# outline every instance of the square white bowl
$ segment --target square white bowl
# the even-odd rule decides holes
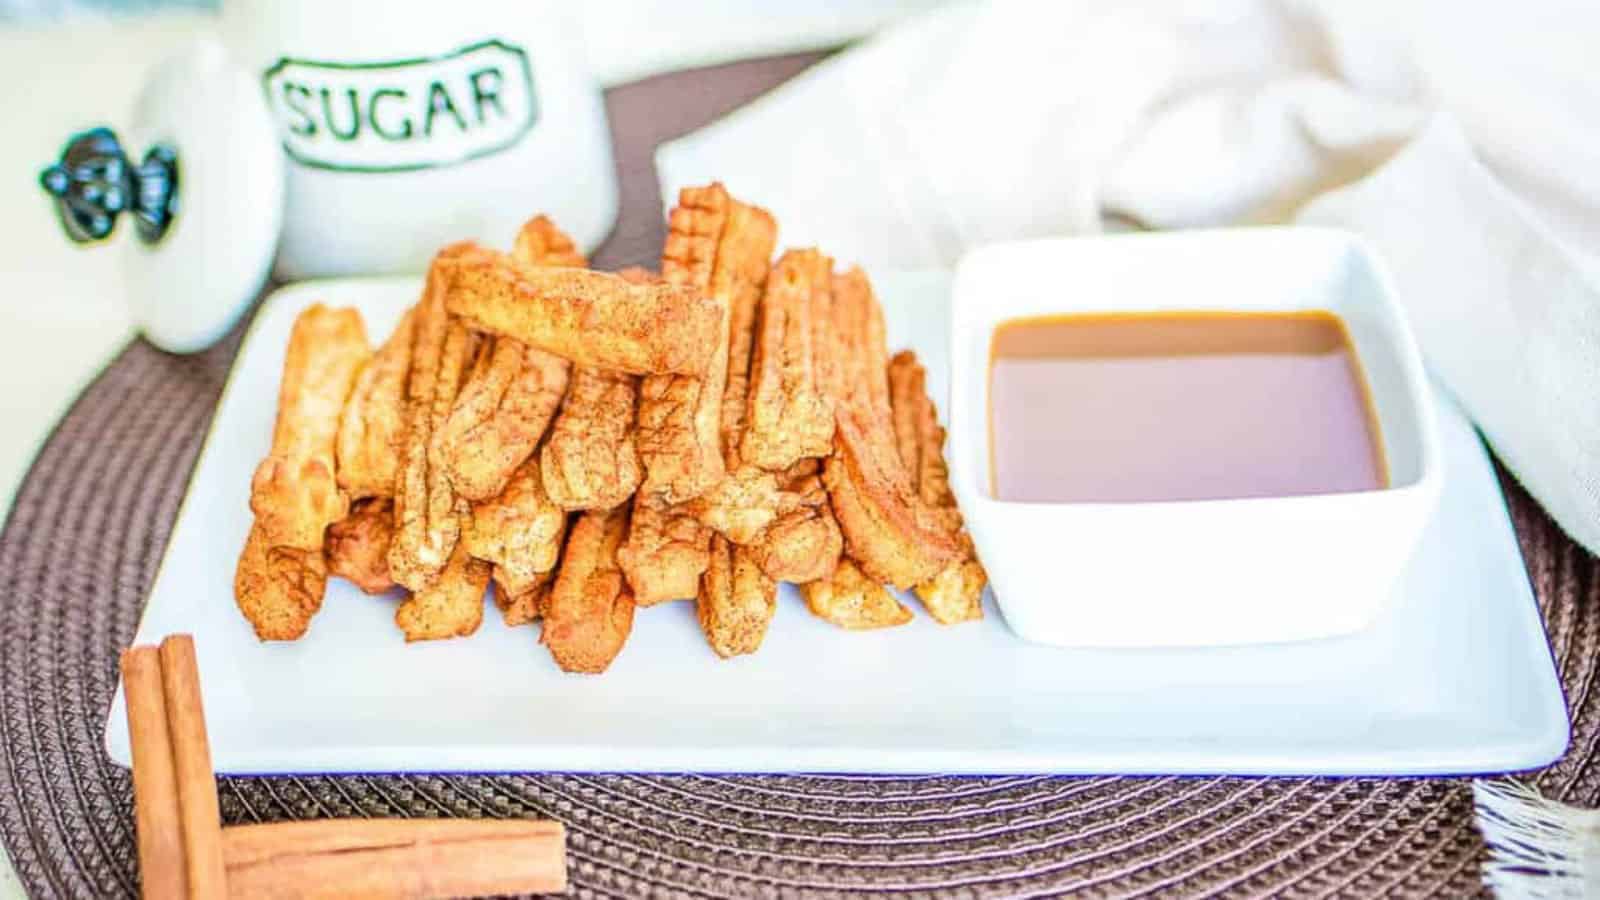
[[[1332,229],[1255,228],[1059,239],[994,245],[966,255],[955,274],[951,318],[950,479],[1008,625],[1026,640],[1070,646],[1198,646],[1306,640],[1356,632],[1376,618],[1417,542],[1440,492],[1441,466],[1432,400],[1418,350],[1382,265],[1354,235]],[[990,490],[989,404],[991,339],[997,325],[1013,318],[1064,313],[1196,311],[1328,311],[1344,320],[1368,384],[1389,469],[1390,485],[1376,490],[1307,496],[1136,503],[1033,503],[996,500]]]

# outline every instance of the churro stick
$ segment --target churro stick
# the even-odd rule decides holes
[[[819,475],[821,466],[818,460],[806,459],[795,465],[786,475],[787,481],[780,496],[780,512],[770,526],[754,541],[747,545],[749,554],[767,576],[775,580],[802,584],[831,576],[843,550],[842,536]]]
[[[712,541],[710,559],[697,599],[697,616],[709,645],[718,656],[725,658],[754,652],[761,645],[776,608],[776,582],[764,574],[748,553],[717,535]]]
[[[405,410],[407,377],[409,373],[415,322],[415,309],[407,311],[392,334],[360,369],[341,414],[336,441],[337,483],[353,500],[365,497],[392,497],[398,480],[406,427]]]
[[[296,318],[286,350],[271,451],[259,464],[252,479],[250,505],[269,545],[320,552],[325,528],[348,512],[348,496],[337,486],[335,448],[341,412],[353,385],[357,372],[371,354],[360,316],[354,309],[332,309],[319,303],[308,308]]]
[[[517,466],[529,458],[554,418],[569,383],[570,365],[566,360],[504,338],[495,338],[487,364],[478,368],[463,389],[439,436],[439,456],[457,494],[475,501],[489,500],[505,488]]]
[[[852,270],[834,279],[833,344],[839,375],[835,438],[822,475],[849,554],[869,577],[905,590],[928,580],[963,555],[944,514],[923,500],[899,454],[893,429],[882,313],[863,273]]]
[[[492,570],[491,565],[469,555],[464,545],[458,542],[444,568],[427,588],[415,592],[396,609],[395,622],[404,633],[407,642],[463,637],[473,634],[482,622],[485,598]]]
[[[567,524],[567,513],[550,499],[545,489],[537,457],[532,457],[518,468],[505,490],[496,499],[475,505],[463,536],[468,554],[495,565],[497,583],[510,593],[519,594],[534,586],[540,576],[551,571],[557,563]]]
[[[530,580],[509,582],[504,575],[502,569],[496,566],[492,576],[496,606],[500,610],[504,624],[509,627],[530,624],[543,616],[555,576],[555,570],[538,573]]]
[[[576,366],[599,368],[639,375],[666,372],[703,375],[718,341],[722,314],[715,303],[687,289],[664,283],[633,283],[617,275],[574,268],[538,268],[491,250],[478,248],[453,260],[454,273],[447,301],[448,310],[480,331],[513,339],[572,361]]]
[[[640,606],[648,606],[670,600],[694,598],[709,560],[708,550],[712,532],[693,517],[658,500],[647,498],[641,493],[635,497],[627,540],[618,551],[617,559]]]
[[[608,510],[585,512],[572,527],[557,576],[546,605],[541,639],[560,668],[569,672],[599,673],[605,670],[621,650],[630,633],[636,604],[615,558],[627,528],[629,508],[625,505]]]
[[[783,503],[779,482],[779,474],[755,467],[741,465],[708,493],[686,504],[686,509],[701,523],[736,544],[745,545],[759,540],[778,516]]]
[[[570,378],[570,362],[558,356],[503,337],[493,339],[493,348],[463,386],[439,434],[441,461],[457,493],[473,501],[488,500],[502,491],[518,466],[530,456],[556,414]],[[525,223],[515,242],[513,257],[530,266],[585,266],[585,260],[567,236],[542,215]]]
[[[720,439],[728,476],[704,494],[685,505],[686,509],[699,521],[736,544],[747,544],[758,539],[777,516],[780,503],[779,474],[743,462],[739,449],[740,440],[745,428],[751,366],[760,299],[759,290],[734,292],[729,312],[729,334],[728,375],[722,403]]]
[[[940,514],[940,522],[956,542],[962,552],[930,579],[913,586],[913,590],[934,619],[944,625],[982,618],[981,595],[987,580],[948,484],[948,469],[943,456],[945,431],[938,423],[936,410],[926,391],[926,373],[913,351],[902,351],[891,360],[888,369],[894,431],[902,462],[911,474],[921,501]]]
[[[688,286],[712,298],[725,313],[719,344],[706,376],[652,375],[642,381],[639,412],[639,450],[647,472],[636,498],[628,539],[618,556],[640,605],[694,597],[709,561],[710,530],[684,501],[693,500],[726,479],[728,460],[737,458],[725,444],[722,420],[731,369],[730,345],[735,317],[745,331],[738,340],[746,357],[740,361],[740,409],[743,401],[743,373],[748,364],[748,322],[764,283],[777,227],[766,211],[733,201],[719,183],[708,187],[684,189],[669,219],[670,228],[663,254],[662,273],[667,281]]]
[[[393,580],[416,592],[428,588],[448,561],[459,538],[460,519],[469,511],[465,500],[456,495],[435,449],[434,436],[445,420],[477,348],[478,338],[460,323],[452,321],[443,305],[450,275],[448,260],[466,251],[465,245],[454,245],[439,252],[428,274],[424,294],[417,307],[411,369],[407,384],[406,435],[401,471],[395,494],[396,529],[387,560]]]
[[[574,371],[568,395],[540,454],[541,475],[549,498],[565,510],[608,509],[624,503],[632,496],[642,477],[635,440],[638,377],[604,370],[579,367]]]
[[[382,594],[396,586],[389,574],[387,557],[394,530],[393,500],[386,497],[370,497],[352,503],[349,515],[330,526],[327,532],[324,557],[328,574],[344,578],[367,594]]]
[[[719,183],[704,188],[685,188],[669,217],[669,229],[662,256],[661,277],[669,284],[685,287],[715,303],[719,313],[719,330],[707,370],[702,375],[651,375],[642,380],[639,413],[639,450],[647,472],[640,491],[671,505],[697,497],[723,478],[725,470],[720,434],[722,405],[728,378],[730,310],[748,303],[762,291],[776,237],[776,224],[767,211],[734,201]]]
[[[729,309],[728,377],[722,404],[720,433],[728,477],[690,505],[698,520],[718,532],[711,540],[708,563],[696,595],[697,616],[710,648],[723,658],[754,652],[761,644],[776,608],[776,581],[763,572],[754,555],[741,545],[760,540],[779,513],[782,500],[777,474],[745,460],[742,446],[754,397],[753,372],[763,300],[754,289],[735,293]],[[764,290],[770,296],[772,275]]]
[[[948,485],[948,470],[943,456],[944,430],[938,423],[936,410],[927,392],[925,371],[914,351],[904,350],[892,356],[887,368],[887,378],[890,394],[892,428],[901,460],[923,501],[936,509],[947,511],[952,528],[960,528],[960,518],[955,499]]]
[[[834,429],[834,399],[826,392],[825,357],[831,346],[831,259],[814,250],[786,251],[771,272],[761,304],[754,345],[745,426],[740,445],[742,461],[768,470],[783,471],[803,458],[825,456],[831,448]]]
[[[320,610],[326,586],[327,572],[323,552],[270,546],[262,528],[257,524],[251,530],[238,560],[234,584],[236,603],[260,640],[295,640],[303,636],[312,617]]]
[[[851,559],[840,559],[835,571],[828,577],[802,584],[799,589],[811,612],[826,621],[850,630],[863,630],[897,626],[909,623],[913,617],[912,612],[881,584],[869,579]]]
[[[882,312],[866,275],[858,266],[833,276],[831,344],[831,358],[835,374],[832,384],[838,407],[852,406],[881,416],[888,428],[892,411],[887,374],[888,360],[886,330]],[[892,445],[894,439],[891,431],[885,435]]]
[[[961,551],[934,510],[923,504],[905,480],[896,452],[873,432],[885,426],[863,419],[859,411],[853,410],[840,417],[838,447],[825,463],[823,476],[848,552],[869,576],[903,589],[925,582],[961,556]]]
[[[582,268],[587,267],[587,260],[568,235],[559,228],[547,216],[537,215],[523,225],[514,240],[512,257],[528,266]]]

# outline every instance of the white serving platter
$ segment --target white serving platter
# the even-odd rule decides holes
[[[537,627],[507,629],[492,608],[472,638],[407,646],[392,621],[394,598],[372,598],[335,579],[307,637],[296,643],[260,644],[236,609],[230,591],[236,558],[251,522],[247,502],[251,471],[268,446],[284,344],[294,315],[314,301],[359,308],[376,342],[420,290],[415,278],[302,283],[269,297],[247,336],[193,477],[135,640],[150,643],[173,631],[195,634],[215,767],[225,773],[452,771],[613,771],[1007,773],[1451,774],[1523,769],[1555,760],[1568,744],[1568,720],[1542,626],[1494,472],[1474,431],[1442,389],[1437,391],[1446,485],[1437,511],[1392,601],[1370,629],[1345,637],[1304,643],[1197,649],[1075,650],[1025,643],[1009,632],[990,599],[983,622],[944,628],[920,613],[911,626],[879,632],[847,632],[812,618],[792,588],[783,588],[775,620],[758,654],[724,662],[707,650],[688,602],[640,609],[630,642],[607,673],[597,677],[562,674],[537,642]],[[946,397],[948,278],[932,273],[877,273],[892,348],[913,346],[928,365],[930,392]],[[107,717],[106,745],[113,761],[130,761],[121,688]],[[1062,547],[1056,566],[1073,565],[1072,547]],[[1161,565],[1161,547],[1150,546],[1148,565]]]

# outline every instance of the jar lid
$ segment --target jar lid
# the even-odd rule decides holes
[[[40,184],[54,197],[62,228],[73,241],[88,243],[110,238],[120,213],[132,214],[135,236],[122,239],[128,303],[135,323],[152,343],[173,353],[203,350],[227,333],[260,291],[267,279],[282,224],[285,175],[283,157],[274,125],[258,86],[229,60],[220,43],[206,37],[162,63],[146,83],[133,110],[130,147],[144,149],[137,163],[112,131],[98,127],[73,136],[58,163],[43,170]]]

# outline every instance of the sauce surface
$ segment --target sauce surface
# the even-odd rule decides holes
[[[998,500],[1043,502],[1136,502],[1286,496],[1369,490],[1388,485],[1379,431],[1359,364],[1342,321],[1330,312],[1250,313],[1212,312],[1044,316],[1010,320],[997,327],[991,342],[990,402],[991,494]]]

